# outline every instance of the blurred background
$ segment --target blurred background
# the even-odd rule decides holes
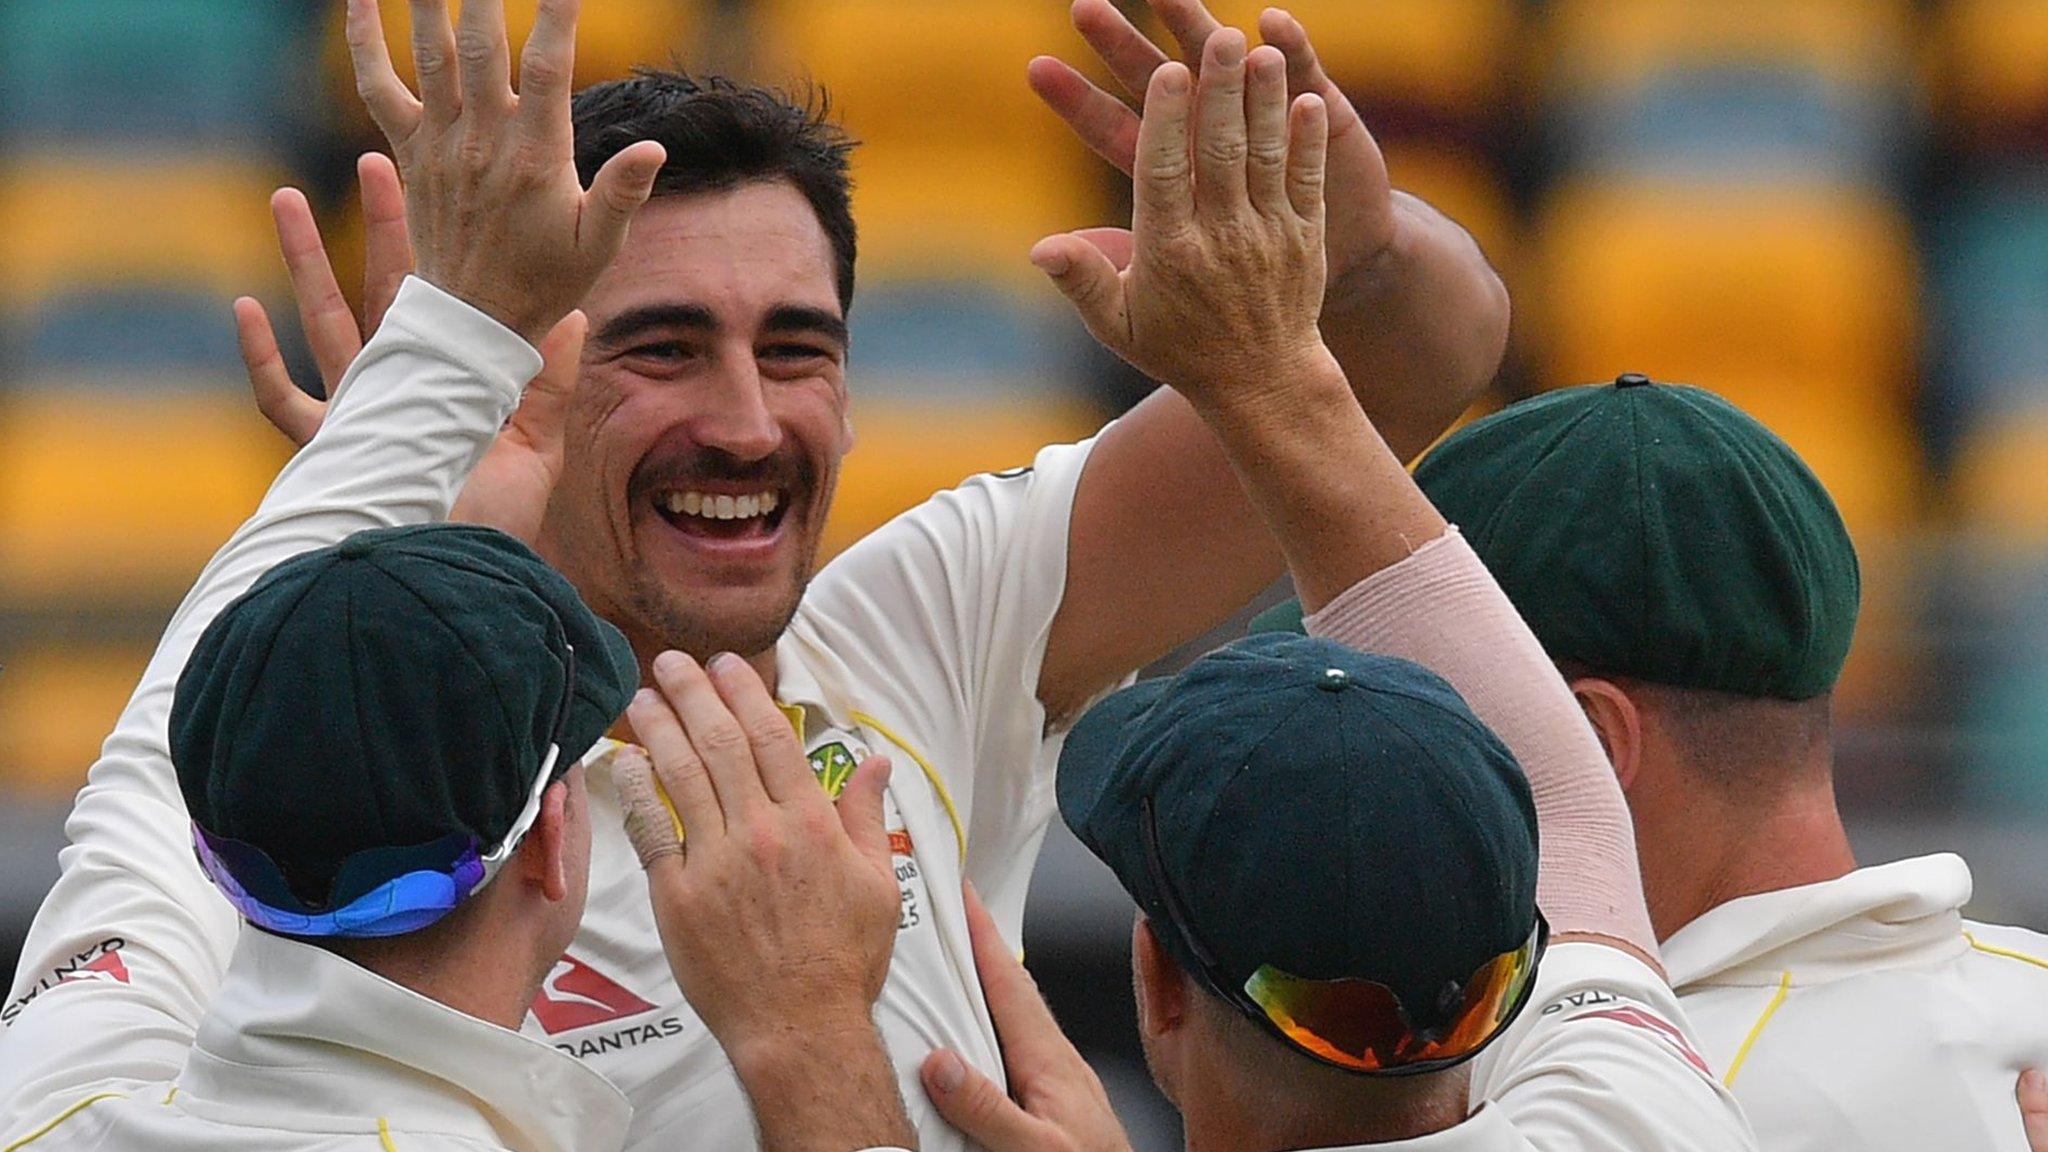
[[[1843,508],[1864,558],[1864,621],[1840,702],[1843,798],[1865,863],[1952,847],[1977,868],[1977,915],[2048,928],[2048,673],[2048,0],[1299,0],[1292,7],[1385,146],[1395,180],[1469,227],[1509,282],[1518,310],[1514,348],[1490,403],[1632,370],[1718,389],[1778,430],[1817,470]],[[0,4],[0,682],[0,961],[7,965],[55,869],[63,813],[183,588],[256,501],[287,453],[248,402],[228,302],[254,293],[282,323],[293,314],[265,203],[280,183],[302,186],[322,212],[345,286],[360,279],[352,158],[377,142],[348,80],[339,4],[316,0],[7,0]],[[1024,63],[1041,52],[1092,65],[1059,0],[586,0],[579,70],[583,83],[669,60],[781,82],[819,81],[855,135],[863,268],[852,365],[862,448],[849,459],[833,532],[836,547],[972,471],[1021,463],[1042,443],[1084,435],[1144,390],[1091,345],[1023,255],[1046,232],[1127,219],[1128,191],[1026,89]],[[1130,908],[1112,882],[1055,826],[1027,928],[1033,967],[1149,1147],[1175,1147],[1176,1128],[1136,1062],[1125,961]],[[1249,28],[1259,3],[1218,0],[1219,16]],[[384,0],[392,35],[403,44],[403,2]],[[509,0],[519,36],[534,0]],[[291,332],[302,381],[315,373]]]

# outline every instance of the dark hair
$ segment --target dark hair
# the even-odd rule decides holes
[[[642,69],[632,77],[596,85],[577,94],[573,106],[576,164],[586,187],[607,160],[639,140],[654,140],[667,148],[667,160],[654,185],[655,197],[730,190],[757,181],[788,180],[811,204],[834,250],[837,289],[842,308],[850,308],[854,292],[857,234],[851,208],[849,156],[854,143],[829,117],[829,105],[822,91],[814,88],[800,100],[778,90],[711,75],[700,79],[681,71]]]

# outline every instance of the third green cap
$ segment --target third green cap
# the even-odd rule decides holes
[[[1826,489],[1786,443],[1731,403],[1702,388],[1660,384],[1630,373],[1612,384],[1564,389],[1523,402],[1462,428],[1427,456],[1414,476],[1446,518],[1459,526],[1552,657],[1608,674],[1756,698],[1807,700],[1833,688],[1850,647],[1860,601],[1859,562],[1843,522]]]

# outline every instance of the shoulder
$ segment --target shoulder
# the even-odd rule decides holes
[[[2024,978],[2039,981],[2044,991],[2048,993],[2048,935],[2021,927],[1989,924],[1965,920],[1963,925],[1966,938],[1975,954],[2004,961],[2014,966],[2013,971]]]

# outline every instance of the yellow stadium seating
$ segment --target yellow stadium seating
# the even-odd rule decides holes
[[[1535,292],[1518,296],[1541,330],[1539,375],[1546,387],[1605,380],[1626,369],[1711,388],[1735,401],[1791,441],[1835,493],[1853,527],[1889,528],[1918,504],[1923,467],[1909,415],[1917,287],[1909,231],[1894,206],[1876,197],[1806,187],[1600,184],[1569,188],[1550,204],[1540,233]]]
[[[826,555],[835,554],[900,513],[978,473],[1030,464],[1039,449],[1051,444],[1076,441],[1093,434],[1104,422],[1102,415],[1083,403],[1048,400],[1041,394],[1023,403],[965,397],[957,401],[907,401],[865,395],[856,404],[857,449],[847,457],[823,545]]]
[[[1520,297],[1543,327],[1543,379],[1553,385],[1609,378],[1622,366],[1739,389],[1801,379],[1812,389],[1874,389],[1894,395],[1909,375],[1915,354],[1917,276],[1910,229],[1896,205],[1877,195],[1823,186],[1630,181],[1569,185],[1549,202],[1538,233],[1539,290]]]
[[[1364,12],[1358,0],[1296,0],[1279,4],[1303,23],[1326,69],[1347,91],[1373,103],[1393,101],[1430,107],[1460,118],[1477,119],[1491,115],[1511,75],[1511,48],[1518,21],[1517,5],[1510,0],[1374,0]],[[1262,0],[1221,0],[1209,6],[1221,22],[1248,30],[1256,44],[1258,16],[1270,4]]]
[[[1962,522],[1968,527],[1988,530],[2007,543],[2035,550],[2048,543],[2048,469],[2042,466],[2048,458],[2048,409],[1985,420],[1964,438],[1950,487]]]
[[[153,285],[229,296],[266,291],[282,281],[283,270],[268,209],[269,194],[283,181],[269,166],[214,158],[189,161],[146,160],[134,155],[10,157],[0,168],[0,312],[23,312],[53,294],[84,285]]]
[[[699,0],[590,0],[582,5],[577,37],[576,81],[581,86],[627,75],[638,65],[669,65],[675,57],[694,58],[695,38],[704,30]],[[415,84],[416,76],[410,49],[412,29],[409,2],[385,0],[380,4],[386,35],[396,69],[409,86]],[[507,28],[515,59],[531,32],[538,0],[506,0]],[[341,5],[336,4],[333,28],[336,64],[345,78],[348,74]],[[451,15],[459,17],[461,0],[453,0]],[[343,85],[343,90],[353,92],[352,82]]]
[[[284,443],[238,390],[178,391],[80,391],[42,387],[10,393],[0,404],[0,604],[21,609],[80,604],[97,607],[152,606],[176,600],[206,561],[253,509],[287,455]]]
[[[1942,56],[1943,87],[1953,112],[1968,122],[2026,124],[2048,116],[2048,5],[2036,0],[1952,0],[1941,9],[1938,39]]]
[[[1909,0],[1554,0],[1545,6],[1547,28],[1544,43],[1550,57],[1550,76],[1557,90],[1631,90],[1650,76],[1678,64],[1794,63],[1830,79],[1857,87],[1894,83],[1912,67],[1913,11]]]
[[[1109,222],[1103,191],[1110,174],[1031,93],[1025,80],[1025,65],[1035,55],[1049,53],[1077,62],[1089,59],[1061,4],[1037,0],[976,0],[972,3],[906,5],[896,0],[770,0],[759,8],[759,40],[768,75],[814,80],[829,92],[832,106],[862,145],[855,157],[856,207],[862,228],[863,274],[942,275],[968,270],[1015,278],[1037,277],[1023,256],[1037,239],[1052,232]]]
[[[11,795],[38,794],[55,800],[79,788],[151,655],[149,647],[100,643],[49,643],[10,652],[0,683],[0,779]]]

